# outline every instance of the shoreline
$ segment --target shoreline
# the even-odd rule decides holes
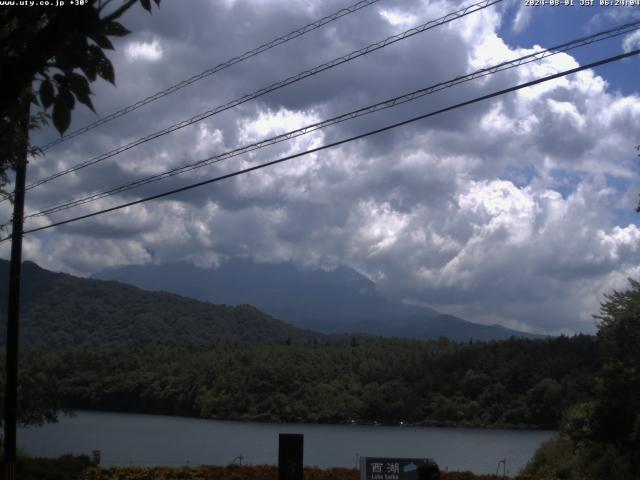
[[[61,478],[81,478],[85,480],[111,480],[115,478],[122,480],[138,480],[142,478],[152,480],[227,480],[231,477],[235,480],[277,480],[278,466],[267,464],[214,466],[210,465],[171,467],[147,467],[133,466],[104,468],[92,462],[87,455],[76,456],[66,455],[56,458],[20,457],[16,468],[20,478],[27,480],[55,480]],[[311,466],[304,466],[304,480],[360,480],[360,471],[356,468],[322,468]],[[469,471],[440,471],[440,480],[497,480],[507,478],[526,480],[539,480],[534,477],[506,476],[498,476],[491,474],[475,474]],[[558,480],[551,477],[545,477],[544,480]]]
[[[61,417],[59,423],[26,429],[19,433],[19,444],[28,454],[52,458],[66,453],[87,454],[94,450],[101,450],[104,466],[119,466],[136,465],[150,467],[156,465],[226,465],[239,455],[243,455],[246,462],[253,464],[271,463],[278,458],[278,434],[283,433],[302,433],[305,437],[305,464],[323,468],[356,466],[355,459],[359,456],[385,456],[389,457],[434,458],[443,469],[461,471],[469,470],[477,474],[494,473],[499,459],[507,458],[510,472],[519,472],[532,457],[539,445],[558,434],[554,431],[537,431],[474,428],[382,426],[343,424],[240,422],[225,420],[203,420],[198,418],[145,414],[82,410],[75,412],[75,417]]]
[[[194,420],[205,420],[224,422],[267,424],[326,426],[358,426],[381,427],[416,428],[460,429],[481,430],[525,431],[548,432],[558,432],[558,428],[552,428],[519,424],[490,425],[473,423],[461,423],[457,424],[444,422],[434,423],[425,422],[421,423],[407,423],[403,422],[395,423],[350,421],[346,422],[315,422],[307,420],[295,421],[283,421],[272,418],[218,418],[193,416],[167,413],[160,413],[137,410],[89,409],[79,409],[73,410],[71,415],[61,412],[59,416],[73,416],[77,412],[134,415],[139,415],[178,418]]]

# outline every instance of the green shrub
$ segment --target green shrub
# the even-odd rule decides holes
[[[522,472],[523,476],[528,475],[535,477],[556,477],[561,480],[568,480],[572,478],[572,473],[576,467],[576,456],[574,452],[575,447],[572,441],[564,437],[557,437],[543,443],[537,450]]]
[[[80,479],[83,472],[92,465],[91,460],[86,456],[78,456],[66,455],[56,459],[44,458],[34,458],[21,455],[17,458],[16,469],[16,478],[23,480],[76,480]],[[4,479],[4,467],[1,472],[0,478]]]

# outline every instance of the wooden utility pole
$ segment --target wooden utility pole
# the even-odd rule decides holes
[[[30,103],[26,98],[26,115],[21,121],[25,136],[20,158],[15,166],[16,174],[15,178],[14,203],[12,226],[12,237],[9,280],[8,312],[6,346],[6,374],[4,420],[4,456],[6,480],[15,480],[16,446],[18,361],[18,341],[21,273],[22,259],[22,245],[27,156],[27,150],[29,131]]]

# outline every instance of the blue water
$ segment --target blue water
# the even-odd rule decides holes
[[[285,424],[219,421],[164,416],[94,412],[79,412],[73,417],[63,417],[58,424],[18,429],[18,446],[31,455],[54,457],[68,453],[87,454],[96,449],[101,451],[103,466],[142,465],[226,465],[242,454],[244,464],[277,464],[278,433],[304,433],[304,460],[306,465],[313,465],[325,468],[334,466],[355,467],[359,456],[433,458],[443,470],[469,470],[475,473],[495,473],[499,460],[506,459],[507,471],[515,475],[527,462],[541,443],[555,435],[554,431],[537,431],[386,426]]]

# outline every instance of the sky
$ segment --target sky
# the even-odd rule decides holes
[[[638,157],[640,106],[637,56],[614,64],[585,71],[234,178],[152,202],[25,236],[24,257],[52,270],[87,276],[110,267],[186,261],[211,269],[231,258],[248,257],[260,262],[290,261],[304,268],[330,268],[346,264],[372,279],[387,297],[427,306],[473,321],[547,334],[595,332],[595,318],[605,294],[628,286],[627,278],[640,278],[640,229],[635,208],[640,190]],[[27,213],[95,191],[151,175],[517,57],[640,18],[640,7],[563,6],[526,6],[521,1],[508,0],[314,76],[27,192]],[[100,80],[92,85],[97,113],[101,117],[351,4],[344,0],[304,1],[266,0],[164,0],[151,16],[137,5],[121,21],[133,33],[114,42],[115,87]],[[53,148],[29,163],[28,183],[365,46],[461,8],[461,2],[442,0],[383,0],[274,49],[204,79],[121,118]],[[447,89],[407,104],[308,134],[292,140],[44,218],[28,219],[27,229],[199,181],[326,144],[501,89],[639,47],[639,31]],[[99,118],[81,105],[74,110],[71,131]],[[32,144],[41,145],[58,137],[52,127],[32,133]],[[8,202],[0,203],[0,219],[10,219]],[[9,244],[0,244],[0,257],[9,258]]]

